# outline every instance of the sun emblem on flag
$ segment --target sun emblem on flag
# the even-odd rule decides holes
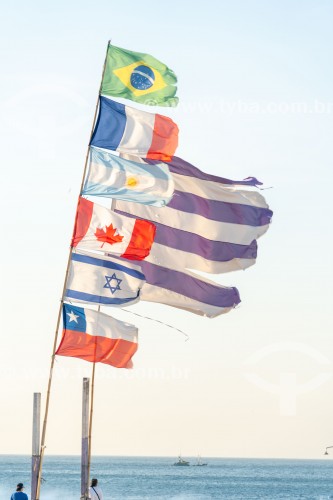
[[[133,188],[137,186],[138,184],[138,180],[137,178],[133,176],[128,176],[126,180],[126,187],[131,188]]]
[[[104,286],[104,288],[106,288],[110,289],[111,293],[114,294],[117,290],[121,290],[120,285],[120,284],[122,281],[121,279],[117,278],[116,274],[114,272],[112,276],[105,276],[106,282]]]

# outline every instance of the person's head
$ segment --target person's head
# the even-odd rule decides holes
[[[94,477],[91,481],[91,487],[93,487],[97,486],[98,482],[99,481],[95,478]]]
[[[23,483],[18,483],[17,486],[16,491],[21,491],[25,488],[24,487]]]

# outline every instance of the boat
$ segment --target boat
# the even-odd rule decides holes
[[[179,455],[178,459],[179,460],[172,465],[179,466],[189,466],[190,464],[189,462],[185,460],[180,456]]]
[[[198,455],[197,459],[197,463],[193,465],[198,466],[205,466],[209,465],[207,463],[202,461],[200,455]]]

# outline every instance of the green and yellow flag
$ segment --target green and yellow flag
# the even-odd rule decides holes
[[[101,90],[101,94],[129,99],[147,105],[170,106],[177,106],[179,97],[175,97],[177,78],[173,71],[164,64],[150,55],[126,50],[109,44],[107,55],[107,60]]]

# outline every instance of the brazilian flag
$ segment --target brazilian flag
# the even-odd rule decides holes
[[[177,106],[179,97],[175,97],[177,78],[173,71],[164,64],[148,54],[133,52],[109,44],[104,75],[101,88],[101,94],[129,99],[143,104],[163,106]]]

